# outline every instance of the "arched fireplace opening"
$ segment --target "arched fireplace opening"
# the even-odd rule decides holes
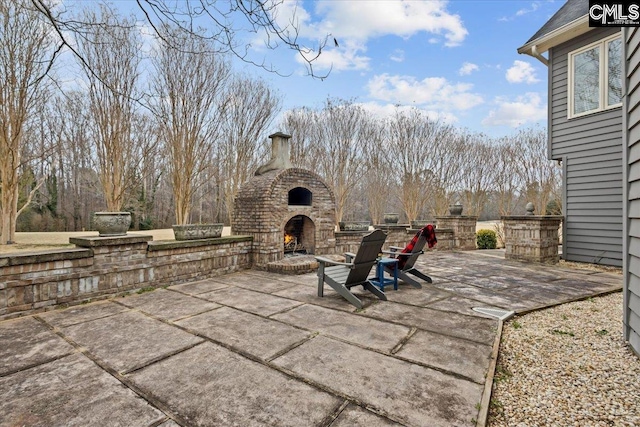
[[[312,193],[308,189],[301,187],[295,187],[288,192],[288,206],[312,206]]]
[[[285,256],[290,256],[308,254],[313,254],[315,251],[315,227],[314,223],[309,217],[302,215],[297,215],[288,220],[284,227],[284,237],[283,241],[284,247],[284,252]]]

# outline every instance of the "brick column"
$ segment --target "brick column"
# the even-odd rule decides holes
[[[476,225],[478,217],[476,216],[441,216],[436,218],[437,223],[436,236],[439,228],[454,230],[453,231],[453,249],[466,250],[476,250]]]
[[[559,239],[558,229],[563,219],[563,216],[551,215],[545,216],[523,215],[518,216],[503,216],[505,244],[505,259],[511,259],[543,263],[558,263],[559,259],[558,251]]]

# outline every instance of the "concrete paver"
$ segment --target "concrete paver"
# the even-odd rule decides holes
[[[411,338],[395,355],[418,362],[426,365],[458,374],[480,384],[484,384],[493,348],[492,346],[422,330],[417,332]]]
[[[417,289],[401,282],[398,291],[394,291],[392,286],[385,286],[385,292],[389,301],[418,306],[426,306],[438,300],[442,300],[452,296],[451,293],[441,290],[431,286],[426,286],[421,289]]]
[[[310,332],[269,319],[227,307],[224,307],[176,322],[179,325],[210,339],[260,358],[266,360],[293,345],[304,340],[310,336]]]
[[[256,314],[266,316],[289,309],[301,304],[300,302],[278,297],[261,292],[257,292],[238,287],[228,287],[222,289],[198,295],[199,297],[205,299],[213,301],[245,311]]]
[[[120,314],[86,322],[63,328],[63,333],[80,346],[86,349],[118,372],[124,372],[136,369],[170,354],[192,346],[202,341],[202,339],[139,313],[131,311]]]
[[[128,377],[136,386],[146,392],[151,393],[174,413],[178,422],[188,425],[204,425],[260,427],[265,426],[289,426],[294,427],[315,425],[336,410],[343,400],[282,373],[267,366],[245,358],[223,347],[210,343],[204,343],[132,374]]]
[[[226,283],[219,282],[212,279],[208,279],[206,280],[186,283],[172,286],[171,289],[177,291],[187,294],[196,295],[204,293],[209,292],[227,287]]]
[[[57,310],[44,313],[38,316],[54,327],[61,327],[70,326],[75,324],[110,316],[127,311],[127,308],[111,301],[104,301],[91,304],[85,304],[68,308],[64,310]]]
[[[158,289],[153,292],[148,292],[140,294],[136,294],[118,301],[128,307],[134,308],[158,318],[165,320],[175,320],[201,313],[220,307],[219,304],[188,296],[183,295],[179,293],[162,289]]]
[[[343,311],[351,312],[355,312],[356,309],[353,305],[345,304],[345,299],[332,289],[325,288],[323,298],[317,298],[317,288],[306,285],[294,285],[296,286],[272,293],[274,295],[298,301]],[[369,292],[365,293],[353,287],[352,292],[362,301],[365,306],[373,303],[379,299]]]
[[[531,301],[522,301],[519,297],[500,293],[471,285],[458,282],[444,282],[433,284],[437,287],[470,299],[478,301],[482,305],[490,305],[499,307],[508,310],[518,310],[527,308],[531,305]],[[541,304],[534,302],[534,306]]]
[[[343,410],[335,421],[331,425],[331,427],[391,427],[402,426],[402,424],[383,418],[371,412],[354,405],[349,405]]]
[[[36,319],[29,317],[0,323],[0,376],[44,363],[74,352],[74,348]]]
[[[324,298],[317,297],[316,275],[286,276],[258,271],[246,271],[143,293],[0,322],[0,426],[106,426],[131,425],[148,427],[225,426],[473,426],[478,416],[492,360],[499,324],[495,318],[473,311],[472,307],[497,307],[507,310],[523,311],[621,289],[622,276],[554,266],[524,264],[476,251],[472,252],[430,252],[420,257],[417,266],[434,280],[419,290],[402,283],[398,291],[387,288],[388,301],[381,301],[359,287],[352,288],[366,306],[359,311],[326,285]]]
[[[323,334],[332,336],[358,344],[362,346],[389,352],[401,342],[407,336],[411,328],[361,316],[355,316],[351,314],[325,308],[309,305],[304,305],[274,316],[272,318],[313,331],[317,331]]]
[[[500,307],[482,303],[476,300],[474,300],[460,296],[455,295],[453,296],[439,300],[429,304],[429,308],[445,311],[453,312],[467,315],[494,319],[494,317],[477,312],[472,309],[475,307],[480,307],[496,309],[500,309]]]
[[[76,353],[42,365],[21,371],[5,377],[0,377],[0,388],[2,395],[0,402],[0,426],[6,426],[134,426],[150,426],[166,417],[164,413],[154,407],[81,354]]]
[[[296,283],[291,281],[291,278],[296,276],[290,276],[288,280],[279,279],[272,274],[265,273],[258,275],[243,272],[239,273],[235,273],[230,275],[220,276],[214,279],[221,283],[230,284],[237,287],[246,289],[255,290],[262,292],[270,293],[289,288],[296,285]]]
[[[469,316],[456,313],[448,313],[428,308],[410,306],[389,302],[382,304],[376,304],[366,308],[364,312],[369,316],[415,327],[421,329],[461,338],[489,345],[493,344],[498,325],[497,320],[473,316]]]
[[[453,425],[472,425],[471,419],[477,418],[478,410],[475,406],[481,393],[481,385],[446,375],[440,372],[322,336],[318,336],[274,360],[276,364],[343,394],[353,396],[360,401],[381,411],[394,420],[412,425],[438,426]]]

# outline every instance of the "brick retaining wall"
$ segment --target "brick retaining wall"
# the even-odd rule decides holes
[[[38,312],[65,304],[71,305],[91,300],[105,298],[150,286],[157,287],[198,280],[250,268],[252,239],[248,236],[238,236],[186,241],[151,241],[151,236],[130,235],[116,238],[100,237],[74,238],[69,239],[79,248],[33,253],[23,253],[0,256],[0,320]]]

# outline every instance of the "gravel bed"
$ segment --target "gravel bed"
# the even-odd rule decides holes
[[[488,425],[492,427],[517,426],[640,426],[640,360],[625,344],[622,337],[622,292],[567,304],[513,318],[504,325],[499,357],[494,380]]]

